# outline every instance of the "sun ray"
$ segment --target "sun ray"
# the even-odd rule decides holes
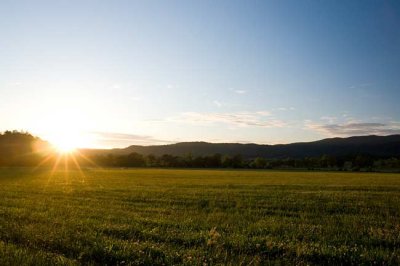
[[[48,186],[53,177],[54,174],[57,169],[57,168],[62,157],[61,153],[60,155],[59,153],[56,158],[56,160],[52,168],[49,176],[46,182],[44,189],[46,189]]]
[[[56,161],[51,171],[51,176],[55,174],[54,173],[56,170],[58,166],[61,159],[62,159],[62,155],[60,153],[57,157]]]
[[[55,157],[55,154],[51,153],[44,158],[44,159],[39,162],[39,164],[32,169],[32,172],[37,170],[40,167],[51,159]]]
[[[90,163],[93,166],[99,168],[100,168],[102,167],[97,164],[92,160],[78,150],[76,150],[75,153],[76,154],[82,158],[86,161]]]
[[[74,154],[71,154],[71,158],[73,162],[77,168],[82,177],[82,179],[81,183],[85,183],[86,182],[85,180],[86,178],[84,173],[83,173],[82,169],[76,159]]]
[[[68,193],[72,191],[71,187],[71,183],[69,173],[69,164],[68,166],[69,158],[69,153],[63,155],[64,163],[64,191]]]

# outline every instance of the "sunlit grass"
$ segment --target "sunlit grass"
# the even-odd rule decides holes
[[[119,264],[165,264],[169,265],[184,264],[266,264],[276,262],[283,264],[380,264],[397,265],[400,261],[399,253],[400,235],[400,175],[396,174],[238,171],[140,169],[136,170],[101,169],[79,169],[70,162],[66,168],[61,158],[56,169],[39,168],[35,170],[14,168],[0,169],[0,265],[15,264],[47,265],[102,264],[114,265]]]

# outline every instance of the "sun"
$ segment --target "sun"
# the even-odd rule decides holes
[[[55,150],[60,154],[70,154],[76,152],[80,148],[91,147],[91,142],[87,134],[79,131],[75,131],[74,129],[70,128],[65,128],[61,130],[56,130],[48,134],[47,140],[51,143]]]
[[[73,140],[65,139],[63,140],[58,141],[54,142],[53,140],[53,145],[57,151],[57,152],[62,154],[73,153],[78,148],[76,144],[75,144]]]
[[[82,143],[82,142],[78,135],[72,134],[71,132],[69,133],[59,132],[61,133],[53,135],[50,139],[51,144],[53,145],[57,152],[63,154],[72,153],[77,150]]]
[[[78,149],[92,147],[95,140],[94,135],[90,133],[91,131],[88,127],[90,120],[85,113],[85,112],[77,108],[71,106],[67,108],[65,107],[54,108],[51,113],[44,114],[36,124],[42,133],[41,136],[51,144],[56,152],[60,154],[75,153]]]

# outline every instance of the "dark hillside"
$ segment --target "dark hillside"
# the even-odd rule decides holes
[[[312,142],[272,145],[245,144],[231,143],[185,142],[167,145],[143,146],[134,145],[123,149],[101,150],[82,150],[89,154],[108,153],[118,155],[128,154],[134,152],[145,155],[152,154],[158,156],[165,154],[179,156],[191,154],[195,156],[199,156],[210,155],[218,153],[224,155],[231,155],[240,154],[245,158],[265,157],[266,158],[285,158],[289,157],[293,158],[316,157],[323,155],[342,156],[360,154],[365,154],[373,156],[383,157],[400,156],[400,135],[391,135],[389,136],[364,136],[344,138],[330,138]]]
[[[13,131],[6,131],[0,135],[0,166],[19,166],[36,165],[42,157],[45,152],[48,152],[50,145],[46,142],[25,132]]]

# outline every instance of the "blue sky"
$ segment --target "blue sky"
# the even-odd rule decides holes
[[[280,143],[317,140],[325,137],[376,134],[400,134],[400,3],[396,1],[101,1],[13,1],[0,2],[0,130],[14,129],[27,130],[46,139],[54,140],[73,135],[79,146],[108,147],[122,147],[131,144],[154,144],[188,141]]]

